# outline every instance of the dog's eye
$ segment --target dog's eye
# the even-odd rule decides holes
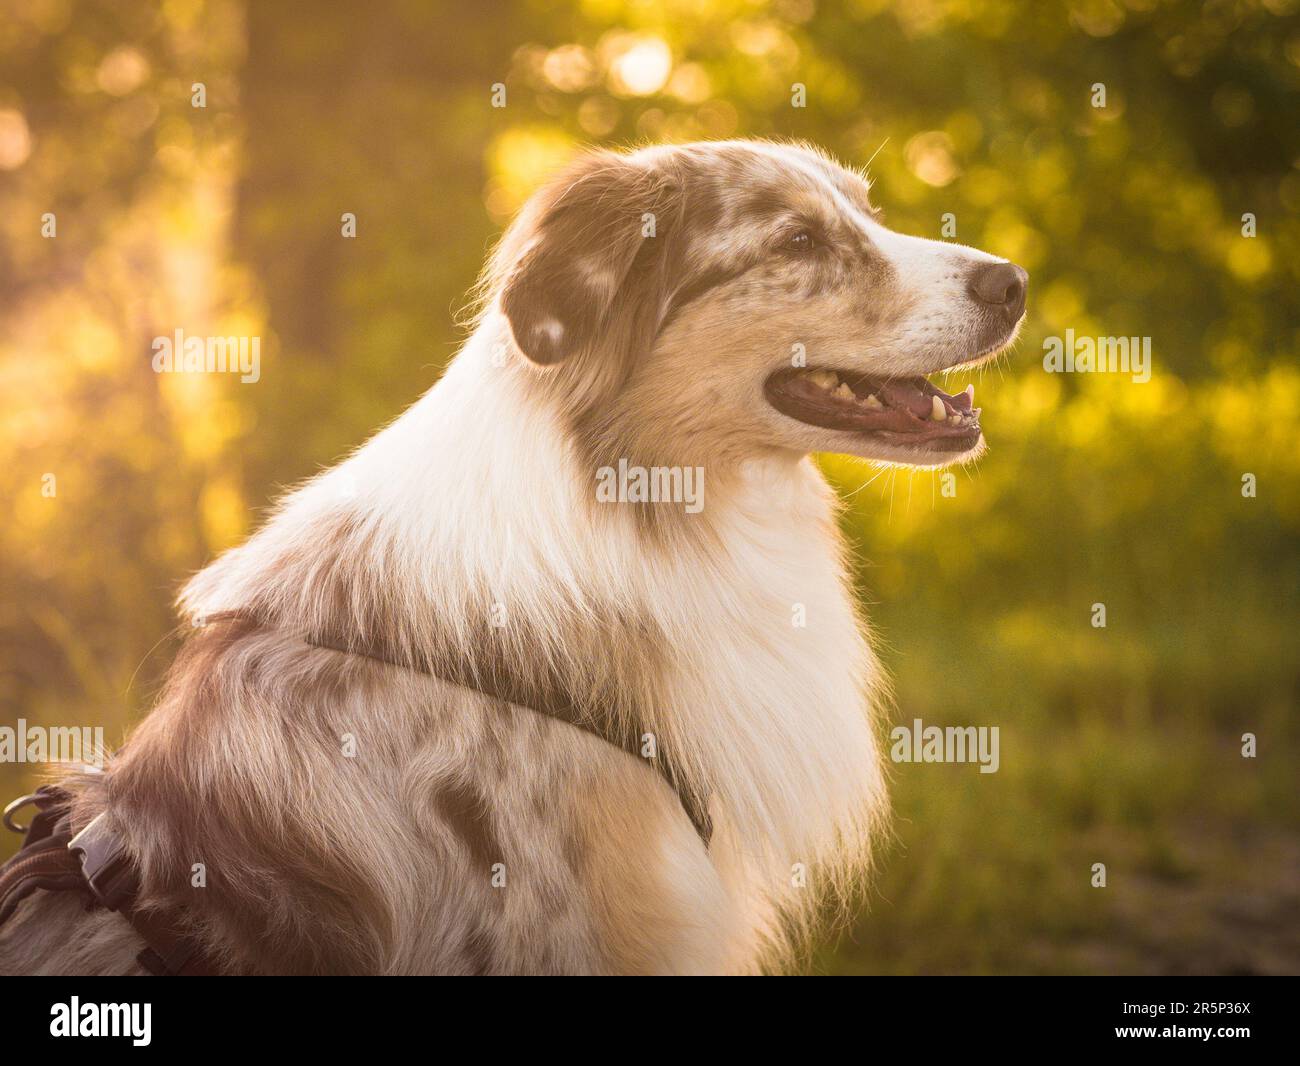
[[[783,244],[784,249],[796,254],[805,254],[812,251],[816,246],[816,242],[812,234],[806,230],[801,230],[787,237]]]

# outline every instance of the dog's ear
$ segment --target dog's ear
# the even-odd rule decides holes
[[[680,199],[675,181],[634,158],[606,151],[587,155],[534,198],[518,221],[508,253],[516,257],[505,269],[500,305],[521,353],[538,365],[594,359],[604,363],[606,373],[628,361],[638,348],[652,342],[664,310],[668,286],[669,243]]]

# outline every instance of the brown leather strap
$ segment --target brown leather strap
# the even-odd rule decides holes
[[[713,828],[706,806],[683,785],[683,778],[669,755],[656,749],[653,759],[641,755],[642,729],[634,725],[622,730],[584,710],[554,687],[541,688],[523,685],[501,662],[493,663],[484,668],[453,671],[443,666],[437,667],[427,658],[405,660],[377,642],[309,632],[302,638],[312,646],[371,659],[393,666],[418,672],[512,705],[523,707],[581,729],[649,764],[675,792],[686,814],[706,847],[710,844]],[[204,615],[200,625],[239,620],[265,629],[271,627],[248,611],[230,610]]]
[[[76,859],[68,853],[66,846],[67,837],[49,837],[21,850],[0,868],[0,924],[4,923],[14,912],[21,901],[37,890],[57,891],[74,890],[84,891],[86,886]]]
[[[132,926],[148,946],[136,959],[148,971],[156,975],[215,975],[219,970],[206,956],[194,939],[186,935],[179,914],[146,909],[139,906],[139,877],[135,864],[119,837],[110,829],[106,812],[99,815],[67,842],[66,850],[77,859],[85,884],[96,901],[107,909],[118,911]]]
[[[168,915],[132,909],[123,913],[136,931],[149,946],[137,956],[137,961],[154,976],[215,976],[221,972],[208,955],[204,953],[195,940],[186,934]]]
[[[31,798],[39,810],[27,829],[22,849],[0,868],[0,925],[12,915],[20,902],[37,890],[79,892],[90,906],[100,906],[120,912],[147,945],[136,958],[145,969],[156,975],[212,975],[220,972],[192,938],[185,935],[178,915],[144,910],[138,906],[139,884],[135,866],[120,839],[108,826],[105,813],[96,817],[80,833],[72,834],[70,811],[71,798],[65,791],[47,785]]]
[[[24,844],[18,853],[0,867],[0,924],[12,915],[20,902],[37,890],[85,890],[79,864],[66,850],[66,843],[70,835],[67,792],[48,785],[6,806],[5,825],[12,830],[25,833]],[[13,819],[29,808],[33,811],[25,829]]]

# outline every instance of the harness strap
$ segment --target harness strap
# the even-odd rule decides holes
[[[79,863],[65,849],[71,834],[67,822],[68,795],[63,790],[48,785],[7,805],[3,817],[4,825],[12,831],[25,833],[24,844],[18,853],[0,867],[0,925],[11,916],[21,901],[37,890],[64,890],[85,889]],[[35,809],[31,822],[25,827],[18,825],[14,819],[18,812],[29,806]]]
[[[20,902],[37,890],[59,891],[70,890],[85,890],[86,886],[76,859],[66,849],[66,837],[51,837],[21,850],[0,868],[0,924],[4,923],[16,910]]]
[[[99,905],[122,914],[148,946],[136,959],[150,973],[160,976],[178,976],[213,975],[219,971],[206,957],[196,941],[186,935],[176,915],[138,906],[139,878],[137,869],[120,839],[111,829],[105,812],[97,816],[67,842],[66,849],[78,861],[86,886]]]
[[[221,971],[184,930],[178,916],[138,907],[139,875],[126,847],[109,826],[105,811],[74,835],[71,823],[71,795],[55,786],[42,786],[36,793],[9,805],[4,812],[4,824],[15,831],[25,831],[11,820],[14,812],[31,803],[37,808],[19,852],[0,867],[0,925],[12,915],[21,901],[36,891],[79,891],[91,906],[100,906],[121,913],[147,945],[136,959],[150,974],[185,976],[213,975]],[[511,705],[523,707],[588,732],[644,762],[639,749],[641,730],[631,727],[624,736],[607,723],[598,722],[558,692],[525,690],[501,667],[482,675],[451,676],[428,661],[404,662],[380,646],[309,634],[304,642],[319,648],[360,656],[403,669],[409,669]],[[707,849],[712,835],[712,823],[704,804],[683,786],[670,758],[659,752],[648,762],[674,791]],[[203,623],[240,620],[265,628],[266,624],[245,612],[229,611],[206,616]]]
[[[160,912],[142,909],[137,905],[139,886],[137,871],[120,839],[110,828],[103,812],[78,833],[72,834],[70,794],[54,786],[44,786],[34,794],[8,806],[7,815],[30,803],[38,807],[20,851],[0,868],[0,925],[12,915],[20,902],[37,890],[79,892],[89,907],[101,906],[122,914],[147,946],[136,957],[141,966],[154,975],[213,975],[219,972],[193,939],[185,935],[175,918]],[[7,816],[6,824],[16,829]]]
[[[314,647],[364,657],[403,669],[408,669],[483,695],[503,703],[523,707],[581,729],[649,765],[672,789],[706,848],[710,845],[713,828],[706,806],[681,784],[683,779],[669,756],[657,749],[653,758],[641,754],[642,729],[634,726],[618,731],[612,723],[599,721],[557,690],[525,687],[499,662],[484,670],[454,672],[444,667],[435,668],[429,659],[404,660],[379,644],[323,634],[303,635],[304,642]],[[242,621],[267,629],[269,625],[247,611],[232,610],[203,615],[202,624],[226,621]]]

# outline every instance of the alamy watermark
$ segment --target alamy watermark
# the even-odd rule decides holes
[[[1129,373],[1134,383],[1147,383],[1151,376],[1151,337],[1077,337],[1072,329],[1066,329],[1064,338],[1052,336],[1044,339],[1043,369],[1049,373]]]
[[[924,726],[920,719],[915,719],[911,727],[900,725],[891,730],[891,759],[897,763],[912,762],[979,763],[979,773],[996,773],[1000,765],[1000,727],[951,726],[947,727]]]
[[[51,1019],[49,1029],[51,1037],[68,1037],[79,1038],[94,1037],[129,1038],[134,1046],[148,1046],[151,1041],[151,1003],[113,1003],[83,1002],[75,995],[67,1002],[54,1002],[50,1008]]]
[[[18,718],[16,727],[0,725],[0,763],[78,763],[102,769],[105,748],[102,727],[47,727],[28,724],[24,718]]]
[[[260,378],[260,336],[227,336],[187,337],[183,329],[177,328],[172,336],[161,335],[154,338],[151,346],[154,353],[152,367],[156,373],[238,373],[242,383],[256,383]]]
[[[649,468],[630,464],[626,458],[620,458],[617,467],[605,466],[596,471],[596,500],[601,503],[667,503],[683,505],[685,513],[698,514],[704,507],[704,467],[653,466]]]

